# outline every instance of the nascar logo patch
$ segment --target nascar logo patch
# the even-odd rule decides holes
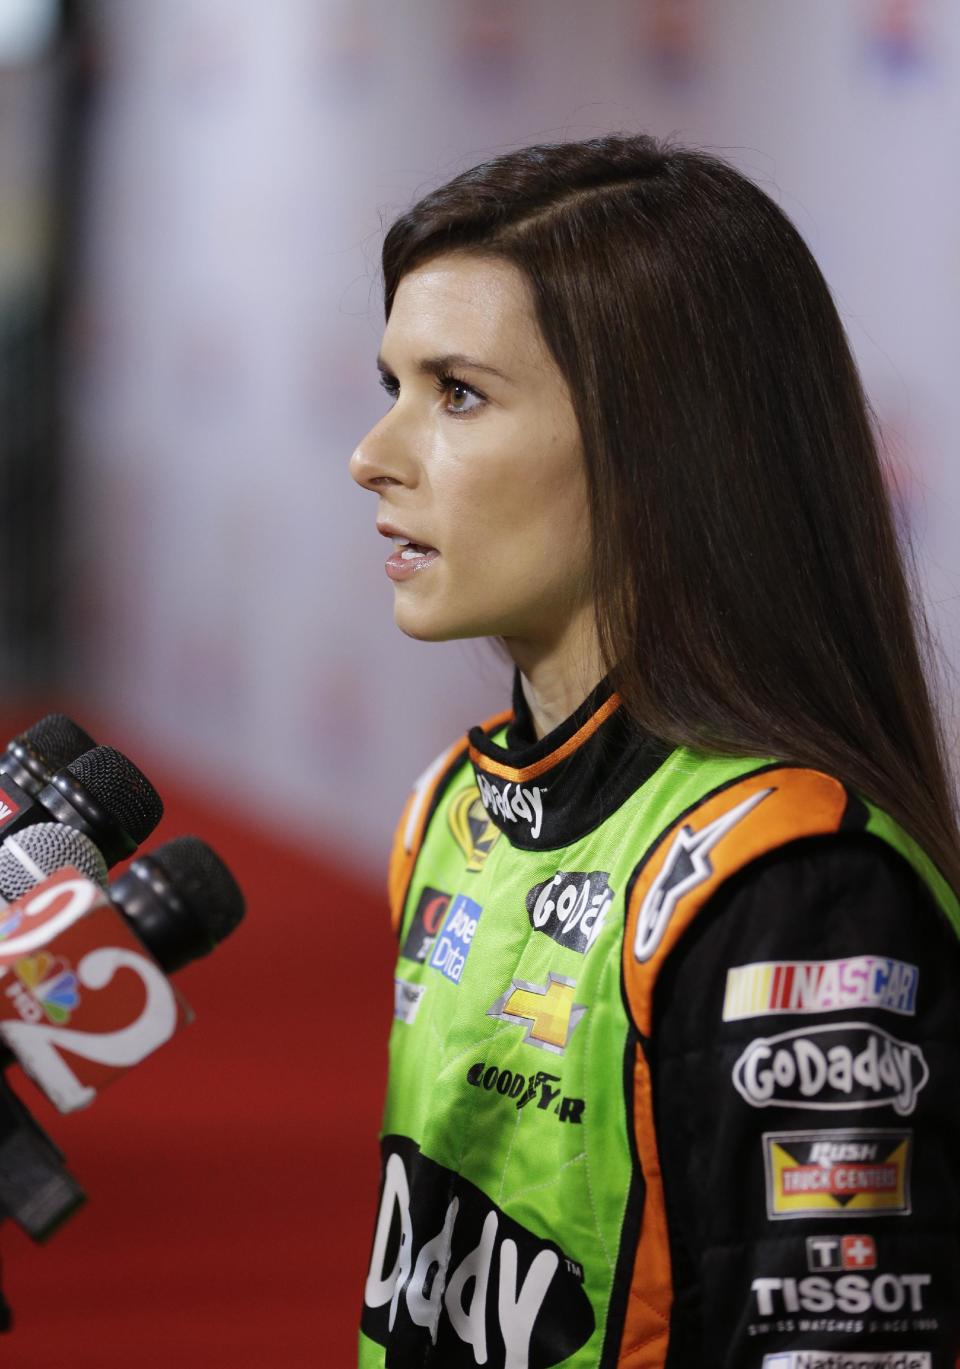
[[[915,965],[879,955],[863,955],[827,961],[783,961],[763,962],[730,968],[727,973],[723,1015],[724,1021],[787,1013],[816,1013],[859,1008],[877,1008],[908,1016],[915,1014],[919,972]]]

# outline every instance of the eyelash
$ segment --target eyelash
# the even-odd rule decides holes
[[[438,393],[443,394],[454,386],[461,388],[482,402],[468,410],[446,410],[450,415],[456,418],[466,418],[471,416],[479,410],[486,401],[486,397],[462,379],[448,372],[443,372],[436,375],[434,379],[434,386]],[[385,373],[381,373],[379,382],[383,389],[394,399],[399,395],[399,383],[396,378]]]

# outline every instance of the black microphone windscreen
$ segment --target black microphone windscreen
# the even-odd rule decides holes
[[[43,759],[50,771],[54,772],[66,766],[82,754],[95,746],[95,741],[86,731],[63,714],[51,713],[36,722],[14,739],[28,745]]]
[[[97,801],[118,826],[138,845],[146,838],[158,823],[163,813],[163,803],[155,788],[137,766],[122,753],[109,746],[101,745],[88,750],[65,768]]]
[[[245,904],[243,895],[232,873],[210,846],[195,836],[186,835],[174,838],[149,853],[149,859],[164,871],[182,902],[189,909],[206,938],[213,944],[219,943],[237,926],[244,916]]]

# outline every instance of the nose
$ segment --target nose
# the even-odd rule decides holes
[[[415,464],[405,453],[404,445],[396,434],[391,432],[390,418],[392,409],[359,443],[349,460],[349,473],[356,483],[375,492],[386,486],[395,484],[410,485],[415,481]]]

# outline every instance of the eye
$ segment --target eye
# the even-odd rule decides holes
[[[449,373],[440,373],[435,378],[434,385],[439,394],[443,394],[451,390],[457,393],[458,399],[446,409],[451,416],[459,417],[474,413],[486,403],[486,397],[473,387],[461,379]],[[399,381],[388,372],[381,372],[379,376],[379,384],[391,398],[396,399],[400,391]],[[471,396],[478,402],[467,407],[463,407],[462,400]]]
[[[456,416],[471,414],[481,408],[486,401],[483,395],[465,382],[457,377],[449,373],[442,373],[437,375],[435,385],[438,392],[444,393],[450,390],[463,392],[467,396],[472,396],[479,402],[467,408],[457,407],[450,408],[449,412]]]

